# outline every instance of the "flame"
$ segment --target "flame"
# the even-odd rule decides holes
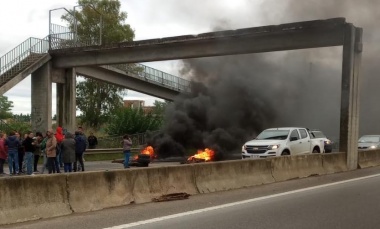
[[[205,150],[198,150],[196,154],[188,158],[188,161],[192,161],[198,159],[200,159],[206,161],[210,161],[214,160],[215,152],[212,150],[208,148],[203,149]]]
[[[150,155],[151,158],[154,158],[155,157],[154,152],[154,150],[152,146],[148,146],[142,150],[141,153],[142,154]]]

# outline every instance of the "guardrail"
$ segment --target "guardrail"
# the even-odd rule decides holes
[[[87,149],[84,154],[87,155],[105,154],[114,154],[123,153],[123,148],[111,148],[107,149]],[[130,149],[132,150],[130,151],[135,152],[139,152],[141,151],[143,147],[135,147]]]

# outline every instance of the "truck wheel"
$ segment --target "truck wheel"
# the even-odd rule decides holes
[[[281,154],[281,156],[290,155],[290,152],[288,150],[284,150]]]
[[[320,153],[320,152],[319,148],[314,148],[312,152],[313,154],[316,153]]]

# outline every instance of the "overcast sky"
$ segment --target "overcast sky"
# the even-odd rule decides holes
[[[159,1],[155,0],[121,0],[121,9],[129,14],[126,21],[135,31],[135,40],[155,38],[189,34],[195,34],[209,31],[221,24],[234,28],[249,27],[260,25],[260,20],[253,21],[243,15],[254,14],[258,7],[252,7],[252,2],[256,2],[259,7],[261,1],[239,0],[232,1],[228,0],[204,0],[200,1],[186,0],[182,1],[172,0]],[[0,1],[0,17],[1,25],[0,48],[0,57],[30,37],[44,38],[48,34],[49,10],[61,7],[71,9],[76,5],[77,0],[14,0],[10,1]],[[30,82],[30,76],[5,94],[14,104],[13,113],[30,113],[30,97],[31,93]],[[180,65],[178,61],[166,61],[168,62],[144,63],[147,65],[175,75],[179,75]],[[146,105],[151,105],[156,98],[135,92],[129,90],[125,99],[141,99],[146,100]],[[56,24],[62,24],[60,16],[66,12],[63,10],[52,11],[52,22]],[[55,87],[53,87],[53,115],[55,112]],[[250,7],[246,7],[249,1]]]

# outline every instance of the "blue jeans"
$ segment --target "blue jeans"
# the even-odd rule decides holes
[[[41,170],[41,174],[43,174],[47,166],[47,163],[48,159],[47,161],[47,156],[45,152],[45,149],[43,152],[43,165]]]
[[[8,152],[8,161],[10,174],[20,173],[19,172],[19,166],[18,153],[18,149],[9,149]],[[14,171],[13,169],[13,165],[15,166]]]
[[[25,155],[26,171],[28,175],[31,175],[33,172],[33,164],[34,154],[31,152],[26,152]]]
[[[128,168],[129,166],[130,151],[131,150],[125,150],[124,153],[124,168]]]
[[[72,163],[64,163],[64,170],[65,174],[67,172],[72,172]]]

